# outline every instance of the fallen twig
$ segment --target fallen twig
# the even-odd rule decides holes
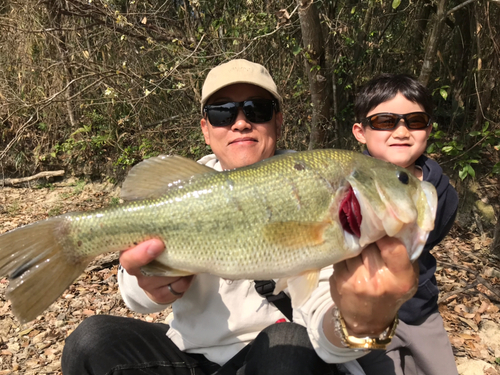
[[[60,176],[64,175],[65,171],[63,170],[60,170],[56,171],[44,171],[32,176],[20,178],[10,178],[1,180],[3,185],[14,185],[19,183],[26,182],[37,179],[45,177],[47,178],[49,177]]]

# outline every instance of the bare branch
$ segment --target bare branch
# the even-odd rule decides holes
[[[446,12],[443,18],[444,19],[448,17],[454,12],[468,5],[469,4],[474,2],[478,0],[467,0],[462,3],[451,9]]]
[[[56,171],[44,171],[32,176],[20,178],[9,178],[1,180],[3,185],[13,185],[25,182],[31,181],[36,179],[53,177],[58,176],[62,176],[66,173],[65,172],[64,170],[60,170]]]

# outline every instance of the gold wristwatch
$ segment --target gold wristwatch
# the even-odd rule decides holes
[[[335,322],[335,328],[342,343],[345,347],[353,349],[363,350],[380,349],[385,350],[392,340],[399,321],[397,314],[389,327],[377,337],[360,337],[349,335],[345,321],[338,309],[334,306],[332,311]]]

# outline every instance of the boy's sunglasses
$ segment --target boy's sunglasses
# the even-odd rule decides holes
[[[405,126],[409,129],[424,129],[431,125],[431,116],[424,112],[413,112],[402,115],[391,113],[380,113],[369,116],[363,119],[361,123],[365,125],[369,125],[371,129],[378,130],[393,130],[403,118]]]
[[[211,125],[215,127],[223,127],[233,125],[237,117],[240,106],[249,122],[256,123],[264,123],[271,120],[275,111],[278,112],[279,109],[277,100],[271,99],[256,99],[254,100],[248,100],[241,102],[230,102],[219,104],[206,105],[202,111],[206,114]]]

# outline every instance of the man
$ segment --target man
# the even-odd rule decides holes
[[[353,374],[364,374],[355,359],[366,353],[347,348],[342,337],[342,322],[348,335],[377,338],[393,325],[399,306],[412,295],[416,287],[417,272],[409,260],[405,247],[397,240],[385,238],[366,248],[360,256],[338,263],[332,277],[332,266],[322,270],[319,286],[304,305],[294,311],[293,323],[273,324],[287,319],[281,311],[256,291],[252,280],[226,280],[207,274],[184,277],[146,277],[139,270],[166,249],[160,240],[147,241],[121,254],[120,261],[123,268],[118,275],[123,299],[130,308],[139,312],[161,311],[172,304],[173,318],[168,325],[152,324],[125,318],[98,316],[85,320],[67,340],[62,362],[64,374],[265,374],[334,374],[337,370],[333,363],[344,363]],[[214,152],[198,161],[219,171],[249,165],[274,155],[283,122],[282,99],[272,78],[263,66],[244,60],[233,60],[210,70],[203,87],[201,128],[206,142]]]

